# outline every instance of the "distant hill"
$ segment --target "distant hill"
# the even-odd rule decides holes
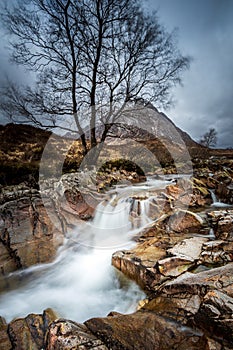
[[[1,140],[0,151],[0,183],[4,185],[14,184],[33,179],[38,180],[38,172],[41,156],[45,146],[52,133],[48,131],[30,125],[10,123],[6,125],[0,125],[0,136]],[[153,153],[154,153],[163,167],[167,166],[173,162],[172,155],[178,154],[181,160],[184,150],[184,146],[189,151],[191,158],[200,157],[207,157],[211,155],[222,156],[232,156],[233,151],[221,150],[210,150],[196,143],[188,134],[177,127],[164,113],[161,113],[151,104],[147,113],[153,112],[154,124],[156,128],[154,132],[149,132],[147,128],[140,128],[136,126],[130,126],[122,128],[120,125],[113,127],[114,138],[108,138],[109,146],[112,150],[111,158],[113,153],[117,156],[114,150],[119,142],[116,140],[131,138],[141,143]],[[64,171],[73,171],[77,170],[82,160],[82,155],[80,143],[78,140],[73,143],[69,150],[68,154],[66,154],[67,150],[68,139],[57,135],[53,140],[53,145],[60,153],[64,152],[65,158]],[[56,161],[56,157],[51,157],[49,166],[53,166]],[[169,151],[167,150],[166,145],[169,141]]]

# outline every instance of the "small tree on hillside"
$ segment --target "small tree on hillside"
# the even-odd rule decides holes
[[[202,137],[199,142],[202,145],[206,147],[212,147],[216,146],[217,142],[217,132],[215,128],[210,128]]]

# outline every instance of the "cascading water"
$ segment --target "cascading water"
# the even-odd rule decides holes
[[[57,311],[60,316],[81,322],[95,316],[106,316],[111,310],[125,313],[134,311],[138,300],[144,297],[144,293],[133,283],[125,280],[122,287],[121,281],[118,277],[116,271],[111,265],[111,254],[119,249],[128,248],[133,244],[131,238],[147,224],[151,221],[148,215],[150,198],[140,200],[133,197],[139,192],[148,190],[148,184],[118,189],[117,194],[110,192],[110,200],[100,203],[96,209],[95,217],[92,222],[83,223],[73,231],[65,244],[60,250],[57,258],[53,263],[34,266],[23,271],[11,274],[8,279],[9,290],[0,294],[0,315],[6,318],[8,322],[17,317],[24,317],[30,313],[40,313],[45,309],[50,307]],[[168,182],[153,182],[149,185],[158,188],[164,188]]]
[[[217,197],[214,191],[212,190],[210,190],[211,198],[212,198],[212,202],[211,206],[219,208],[230,207],[232,206],[226,203],[221,202]]]

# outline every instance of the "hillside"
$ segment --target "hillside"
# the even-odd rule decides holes
[[[153,111],[153,118],[155,118],[156,132],[156,136],[143,128],[132,126],[123,129],[119,127],[113,128],[114,137],[108,139],[108,151],[106,154],[106,160],[120,157],[117,148],[119,144],[119,139],[124,139],[127,145],[129,138],[135,140],[151,151],[157,158],[162,167],[166,167],[173,164],[173,158],[174,153],[182,162],[182,157],[184,149],[188,149],[192,159],[213,156],[222,157],[220,156],[232,157],[233,150],[210,150],[197,144],[187,133],[177,128],[173,122],[163,113],[159,113],[157,109],[151,105],[150,109]],[[38,179],[38,172],[41,156],[45,146],[52,133],[30,125],[14,124],[11,123],[6,125],[0,125],[0,135],[1,139],[0,154],[0,183],[3,185],[16,184],[27,180],[33,181]],[[79,141],[74,141],[71,147],[71,140],[54,135],[52,143],[58,153],[64,155],[65,161],[63,168],[64,172],[76,171],[82,160],[82,153]],[[49,165],[52,168],[56,161],[56,157],[52,158]],[[169,144],[169,150],[165,146]]]

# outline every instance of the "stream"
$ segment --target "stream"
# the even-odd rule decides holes
[[[128,249],[135,244],[134,238],[146,225],[150,224],[151,220],[148,214],[150,200],[153,199],[153,191],[165,189],[166,185],[174,180],[159,180],[151,178],[143,184],[128,186],[118,186],[107,193],[106,199],[97,206],[93,220],[88,222],[83,222],[70,233],[64,244],[59,250],[54,262],[47,264],[36,265],[24,270],[11,273],[8,277],[8,290],[0,293],[0,314],[8,322],[17,317],[24,317],[30,313],[41,313],[44,309],[51,307],[62,317],[82,322],[92,317],[104,317],[111,311],[126,313],[132,312],[136,309],[138,300],[145,298],[144,294],[134,282],[130,281],[114,268],[111,264],[111,256],[116,250]],[[137,216],[131,216],[132,212],[137,212]]]

